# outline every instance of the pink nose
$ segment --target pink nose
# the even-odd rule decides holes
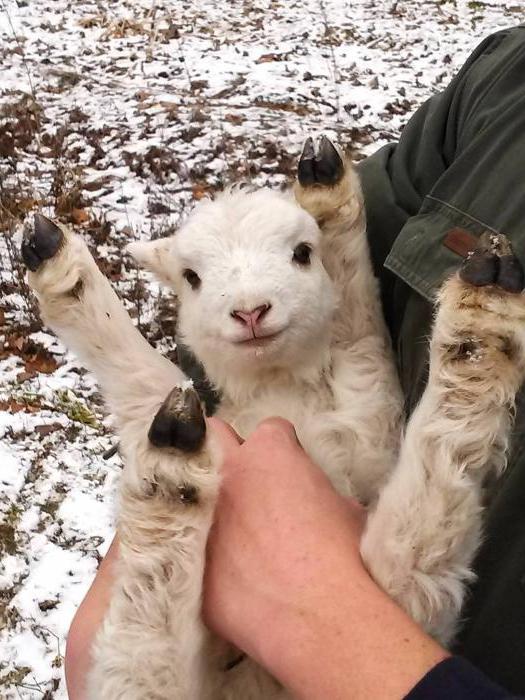
[[[231,312],[232,317],[249,327],[255,327],[271,308],[271,303],[261,305],[250,311],[242,310],[235,310]]]

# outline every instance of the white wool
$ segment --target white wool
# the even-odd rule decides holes
[[[523,295],[488,296],[487,290],[471,288],[454,276],[443,287],[431,345],[431,368],[428,386],[399,448],[402,398],[380,307],[377,284],[373,276],[366,239],[362,197],[356,173],[347,165],[344,178],[335,188],[296,188],[286,193],[232,189],[213,201],[200,202],[175,237],[130,246],[131,254],[177,292],[180,300],[179,330],[224,398],[218,414],[246,436],[265,417],[278,414],[292,421],[307,452],[324,469],[341,492],[353,494],[371,507],[362,547],[363,558],[377,581],[431,634],[446,643],[453,635],[481,533],[482,483],[488,472],[503,469],[515,394],[523,378],[524,306]],[[65,231],[66,245],[29,280],[39,295],[43,318],[93,371],[118,422],[126,464],[122,479],[119,527],[121,556],[110,608],[97,639],[89,697],[110,700],[240,700],[285,698],[285,692],[261,669],[247,659],[225,674],[224,669],[236,652],[207,633],[199,617],[205,545],[219,486],[216,452],[210,435],[203,449],[191,457],[152,447],[147,436],[151,421],[172,386],[185,387],[187,380],[179,369],[155,352],[138,333],[106,279],[102,276],[81,239]],[[231,312],[250,309],[268,306],[260,331],[277,336],[263,345],[240,344],[245,331]],[[312,247],[311,263],[303,266],[293,261],[293,249],[302,242]],[[183,483],[196,487],[199,503],[189,504],[175,496]],[[466,338],[476,339],[475,361],[459,351]],[[183,275],[188,268],[200,277],[200,286],[194,290]],[[81,279],[81,294],[69,293]]]

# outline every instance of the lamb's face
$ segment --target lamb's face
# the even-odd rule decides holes
[[[175,289],[180,299],[179,332],[207,369],[210,365],[227,373],[248,370],[252,367],[287,367],[302,363],[315,356],[326,339],[335,304],[333,286],[319,258],[320,232],[313,218],[297,205],[292,197],[267,190],[252,192],[236,191],[224,194],[216,200],[199,203],[189,219],[174,237],[148,244],[134,244],[129,248],[136,257]]]

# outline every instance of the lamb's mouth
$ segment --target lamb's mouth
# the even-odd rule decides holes
[[[284,329],[271,333],[264,335],[243,339],[234,341],[235,345],[247,347],[261,347],[269,344],[273,341],[283,333]]]

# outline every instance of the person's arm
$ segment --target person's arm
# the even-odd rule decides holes
[[[492,683],[466,660],[451,656],[411,620],[372,580],[361,561],[359,545],[365,518],[364,510],[356,503],[337,494],[324,474],[309,458],[297,442],[293,426],[280,418],[264,421],[243,445],[230,427],[214,419],[211,423],[223,447],[223,485],[209,542],[204,594],[204,619],[216,633],[237,645],[271,672],[299,700],[387,700],[391,699],[422,700],[507,700],[512,696]]]
[[[74,616],[68,635],[67,640],[65,659],[65,672],[68,695],[69,700],[84,700],[85,694],[86,677],[92,662],[91,655],[92,646],[96,635],[109,606],[115,573],[115,566],[118,555],[118,542],[116,536],[99,567],[97,574],[85,597]]]

